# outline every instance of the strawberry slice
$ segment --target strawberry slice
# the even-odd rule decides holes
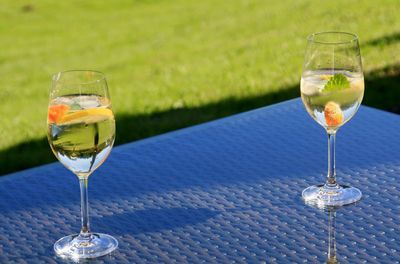
[[[343,113],[340,107],[337,103],[330,101],[325,105],[324,112],[324,114],[327,125],[331,127],[335,127],[340,125],[342,123],[344,118]]]
[[[48,122],[51,123],[55,123],[62,118],[69,109],[70,109],[68,105],[60,104],[58,105],[53,105],[49,106],[48,111]]]

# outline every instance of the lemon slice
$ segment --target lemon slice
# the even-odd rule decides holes
[[[113,118],[113,114],[111,110],[107,108],[91,108],[89,109],[80,110],[72,112],[71,112],[62,116],[58,121],[59,124],[63,124],[63,125],[67,124],[76,123],[91,123],[98,122],[102,121],[106,119]]]
[[[323,80],[327,80],[327,81],[333,76],[331,75],[326,74],[322,74],[318,76],[321,78],[319,79]]]

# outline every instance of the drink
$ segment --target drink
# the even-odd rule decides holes
[[[309,114],[321,125],[329,131],[335,131],[352,117],[356,112],[362,100],[364,92],[364,84],[363,75],[358,73],[352,73],[345,71],[335,71],[333,75],[331,71],[310,71],[304,73],[301,80],[301,96],[304,104]],[[326,84],[335,76],[339,76],[349,86],[335,89],[326,89]]]
[[[108,99],[97,95],[71,95],[67,96],[57,97],[51,101],[49,106],[48,127],[48,137],[52,150],[61,163],[76,174],[79,177],[88,177],[90,173],[96,169],[106,158],[110,152],[114,141],[115,129],[115,122],[110,103]]]

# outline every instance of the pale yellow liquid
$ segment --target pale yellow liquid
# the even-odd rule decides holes
[[[51,147],[54,153],[61,163],[73,172],[80,177],[88,177],[96,168],[102,164],[109,154],[113,145],[115,136],[115,121],[111,110],[111,106],[108,100],[102,97],[91,95],[86,95],[82,96],[78,96],[58,97],[51,102],[49,107],[62,104],[69,107],[68,111],[56,122],[48,122],[48,138]]]
[[[324,90],[324,86],[332,75],[331,71],[317,71],[315,72],[307,72],[303,74],[301,81],[301,97],[308,113],[322,126],[329,131],[335,131],[349,120],[357,111],[361,103],[364,92],[364,82],[363,75],[361,74],[350,73],[345,71],[335,71],[336,74],[340,73],[346,76],[350,84],[349,88],[326,92]],[[334,104],[340,108],[336,109],[341,112],[343,119],[340,123],[334,125],[330,125],[327,123],[326,116],[324,112],[325,108],[328,103]]]

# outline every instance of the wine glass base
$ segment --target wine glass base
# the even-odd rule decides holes
[[[83,259],[94,258],[106,255],[110,253],[115,250],[118,246],[118,242],[115,238],[111,236],[106,234],[96,233],[91,233],[89,237],[83,237],[78,234],[66,236],[58,240],[54,245],[54,250],[59,257],[71,259],[76,260]]]
[[[325,185],[315,185],[307,188],[303,190],[302,195],[303,198],[306,203],[312,205],[319,207],[337,207],[351,204],[361,200],[362,194],[360,190],[354,187],[343,185],[338,185],[335,187],[329,187]]]

